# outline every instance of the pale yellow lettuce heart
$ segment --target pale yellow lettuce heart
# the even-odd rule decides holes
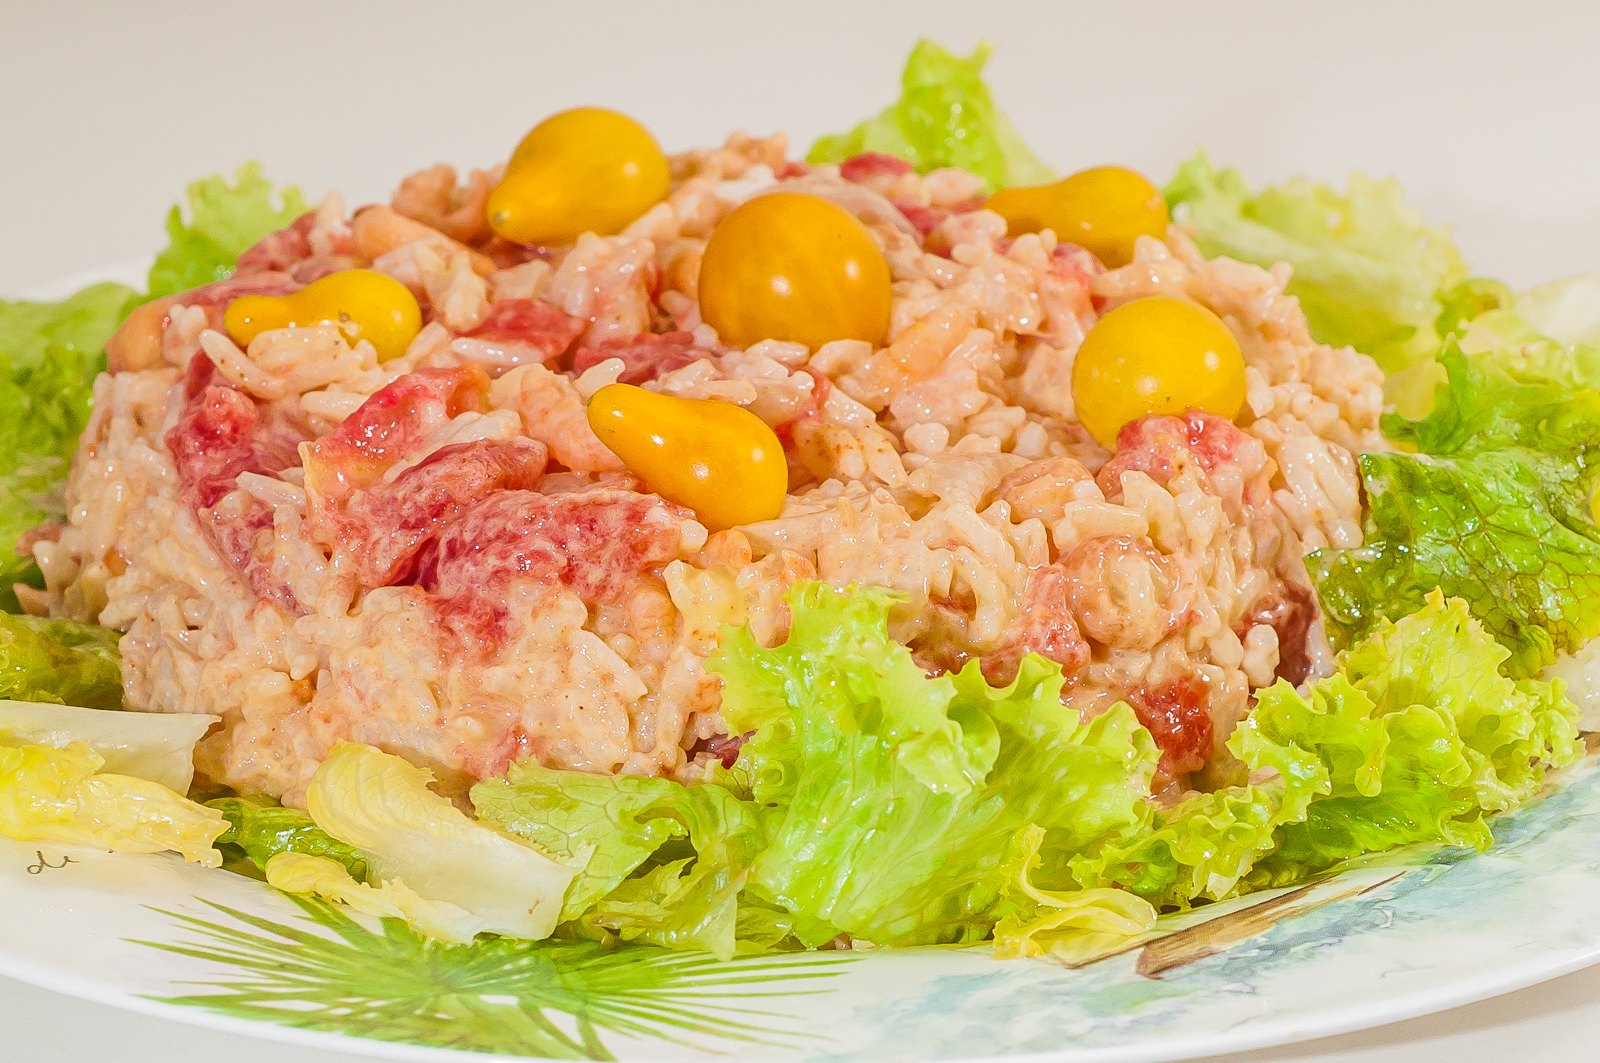
[[[356,911],[382,918],[401,918],[422,935],[454,943],[469,944],[479,932],[489,929],[484,920],[450,902],[426,900],[397,878],[374,886],[357,881],[342,864],[328,858],[293,852],[281,852],[269,859],[264,869],[269,885],[288,893],[316,895],[348,906]]]
[[[63,749],[43,744],[11,744],[0,738],[0,832],[15,839],[66,842],[128,852],[177,851],[189,861],[217,867],[222,859],[212,843],[228,826],[221,813],[191,801],[156,782],[124,775],[99,773],[106,761],[83,741],[69,742]]]
[[[539,939],[549,936],[557,923],[566,890],[586,859],[574,867],[559,863],[537,849],[470,818],[447,799],[430,790],[431,774],[397,757],[363,745],[344,743],[335,747],[315,772],[307,790],[307,807],[316,825],[333,837],[363,851],[369,862],[371,881],[401,881],[427,902],[446,902],[482,920],[482,930],[518,938]]]

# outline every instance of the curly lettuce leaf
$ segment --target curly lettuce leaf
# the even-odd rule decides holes
[[[1070,880],[1087,890],[1121,888],[1162,909],[1185,908],[1198,899],[1219,900],[1233,895],[1261,859],[1275,850],[1280,826],[1300,820],[1313,796],[1327,786],[1326,774],[1314,756],[1292,746],[1244,737],[1236,753],[1255,772],[1267,767],[1275,770],[1261,782],[1193,794],[1172,807],[1155,811],[1146,828],[1119,836],[1095,850],[1072,854],[1067,863]]]
[[[239,256],[266,234],[289,225],[309,208],[298,186],[286,186],[277,192],[278,205],[274,205],[274,185],[265,177],[259,163],[251,160],[238,168],[232,185],[219,173],[193,182],[186,191],[189,217],[185,222],[181,208],[174,204],[166,220],[169,245],[158,254],[148,276],[149,297],[154,299],[229,277]]]
[[[314,773],[306,791],[307,808],[315,825],[337,840],[359,850],[368,862],[369,877],[381,882],[399,878],[425,899],[453,904],[483,920],[482,929],[508,936],[536,940],[548,937],[558,921],[563,896],[576,874],[576,867],[557,862],[541,850],[470,818],[448,799],[430,790],[431,774],[398,757],[364,745],[343,742],[333,748]]]
[[[1024,832],[1022,849],[1014,862],[1013,879],[1008,885],[1022,903],[999,920],[994,931],[996,958],[1047,957],[1066,964],[1084,963],[1121,947],[1134,938],[1156,928],[1157,907],[1136,894],[1120,888],[1075,888],[1063,890],[1042,889],[1034,881],[1033,872],[1044,863],[1040,854],[1047,832],[1035,826]]]
[[[791,914],[738,892],[744,877],[721,873],[718,853],[704,853],[663,863],[650,862],[597,901],[568,926],[573,935],[598,940],[618,940],[678,949],[700,949],[725,960],[737,953],[771,949],[789,941],[796,923]]]
[[[1440,312],[1435,322],[1435,332],[1439,337],[1462,336],[1473,322],[1487,314],[1496,312],[1512,305],[1515,298],[1510,288],[1502,282],[1488,278],[1470,277],[1439,293]]]
[[[1301,820],[1311,799],[1328,788],[1327,772],[1314,754],[1246,732],[1236,732],[1228,746],[1248,771],[1248,782],[1191,794],[1175,804],[1153,808],[1148,819],[1107,839],[1103,844],[1081,849],[1053,849],[1047,836],[1028,874],[1030,897],[1036,887],[1045,893],[1072,885],[1090,891],[1114,888],[1128,891],[1160,909],[1185,908],[1197,900],[1221,900],[1236,893],[1262,857],[1274,851],[1280,826]],[[1021,936],[1051,925],[1057,913],[1032,896],[1033,922],[1011,920],[1014,934]]]
[[[49,702],[98,709],[117,709],[122,707],[122,690],[117,631],[73,621],[0,613],[0,698],[31,702]]]
[[[742,911],[739,896],[763,839],[754,808],[720,785],[685,786],[671,780],[624,775],[606,776],[550,769],[528,760],[513,765],[505,775],[475,785],[470,796],[481,821],[526,840],[557,858],[583,867],[566,892],[561,920],[576,920],[594,936],[614,935],[622,939],[678,948],[700,948],[726,958],[735,953]],[[635,872],[664,849],[681,849],[685,841],[692,854]]]
[[[1415,420],[1389,415],[1383,422],[1384,433],[1394,442],[1431,456],[1468,456],[1517,449],[1571,460],[1575,477],[1589,461],[1588,451],[1600,441],[1600,393],[1585,378],[1590,370],[1562,348],[1530,344],[1468,356],[1454,340],[1447,342],[1436,359],[1446,372],[1446,383],[1437,390],[1429,415]]]
[[[1600,443],[1600,391],[1584,385],[1590,369],[1558,346],[1524,345],[1467,356],[1452,339],[1438,356],[1448,380],[1438,389],[1431,412],[1423,419],[1385,418],[1388,436],[1417,453],[1373,453],[1359,459],[1369,505],[1362,548],[1320,552],[1308,559],[1334,644],[1347,645],[1373,631],[1380,619],[1397,619],[1421,607],[1425,596],[1436,588],[1467,601],[1475,615],[1511,653],[1507,666],[1512,676],[1528,677],[1600,633],[1600,532],[1591,510],[1596,445]]]
[[[1582,342],[1570,347],[1540,332],[1515,310],[1494,310],[1473,320],[1459,340],[1459,349],[1467,356],[1491,354],[1499,365],[1522,376],[1557,385],[1571,391],[1600,388],[1600,342]],[[1447,377],[1441,365],[1438,371],[1438,383],[1448,383]],[[1434,396],[1430,394],[1428,406],[1421,415],[1431,411]]]
[[[997,915],[1017,839],[1032,825],[1050,832],[1052,845],[1074,851],[1142,823],[1158,750],[1125,705],[1084,724],[1059,700],[1063,680],[1059,667],[1035,657],[1026,658],[1013,684],[991,688],[973,665],[956,675],[929,679],[887,632],[887,614],[897,596],[874,588],[837,589],[814,582],[796,587],[789,596],[792,624],[787,642],[770,650],[758,646],[747,628],[727,631],[707,667],[724,678],[722,714],[736,732],[752,732],[735,764],[762,816],[768,845],[756,859],[748,887],[753,896],[795,914],[798,939],[815,946],[843,932],[879,944],[905,944],[973,940],[985,936]]]
[[[74,351],[91,357],[99,354],[122,320],[138,301],[138,293],[124,285],[113,282],[104,282],[89,286],[58,302],[0,301],[0,350],[17,370],[30,370],[44,363],[51,351]]]
[[[21,582],[40,585],[31,557],[18,555],[13,548],[21,535],[41,522],[64,516],[64,504],[53,488],[64,475],[88,417],[92,380],[104,366],[102,347],[140,297],[130,288],[110,282],[91,286],[59,302],[0,301],[0,610],[19,611],[12,585]]]
[[[273,857],[283,853],[293,853],[332,860],[357,880],[365,880],[369,874],[366,858],[358,849],[337,840],[318,827],[306,811],[284,807],[271,798],[262,795],[213,799],[205,802],[207,806],[221,812],[228,821],[228,828],[217,840],[218,845],[236,845],[256,867],[264,871]]]
[[[792,624],[785,646],[769,651],[755,645],[748,628],[726,633],[714,670],[723,676],[724,715],[736,732],[755,731],[745,749],[804,754],[807,746],[839,734],[869,734],[891,750],[894,762],[931,791],[965,794],[983,781],[998,756],[998,737],[992,722],[984,715],[952,713],[958,678],[944,675],[931,679],[883,629],[889,607],[899,598],[878,588],[835,589],[815,582],[791,597]],[[758,774],[751,786],[757,800],[792,799],[786,783]],[[803,716],[795,711],[804,702]]]
[[[1060,666],[1031,655],[1008,686],[992,688],[973,665],[954,675],[927,677],[887,632],[888,611],[900,598],[887,590],[809,583],[790,591],[791,628],[784,644],[764,649],[746,628],[727,630],[707,666],[724,680],[722,711],[732,730],[747,736],[734,767],[689,787],[665,780],[592,776],[524,764],[473,789],[481,819],[567,859],[589,860],[567,894],[562,933],[718,951],[826,942],[840,936],[887,945],[974,941],[994,932],[1000,953],[1083,961],[1149,931],[1157,912],[1295,880],[1344,859],[1420,840],[1482,846],[1485,816],[1516,807],[1539,792],[1547,771],[1577,757],[1575,709],[1558,684],[1504,677],[1507,654],[1461,602],[1432,592],[1416,614],[1378,628],[1304,697],[1284,682],[1261,693],[1259,706],[1228,740],[1249,781],[1161,806],[1148,792],[1160,751],[1122,703],[1086,723],[1063,702]]]
[[[1433,591],[1421,609],[1395,623],[1382,621],[1374,635],[1342,657],[1338,673],[1311,685],[1309,701],[1283,682],[1259,694],[1256,708],[1238,730],[1240,744],[1259,740],[1314,753],[1326,770],[1328,785],[1308,805],[1304,819],[1279,828],[1276,851],[1262,863],[1261,874],[1281,882],[1352,857],[1424,840],[1485,849],[1492,840],[1484,816],[1516,807],[1539,793],[1548,769],[1568,766],[1582,754],[1576,728],[1577,710],[1557,683],[1506,678],[1500,670],[1509,655],[1472,616],[1466,604]]]
[[[122,852],[149,853],[171,850],[206,866],[218,866],[222,858],[212,845],[227,825],[221,814],[196,803],[151,780],[101,771],[107,761],[84,741],[73,741],[61,748],[41,743],[19,742],[0,736],[0,833],[18,840],[37,840],[89,845]]]
[[[819,138],[807,154],[808,163],[839,163],[863,152],[887,153],[906,160],[920,173],[943,167],[961,167],[984,178],[986,192],[1013,185],[1041,184],[1054,179],[1054,174],[1025,144],[994,101],[980,74],[990,54],[989,45],[979,45],[969,57],[961,58],[925,38],[911,50],[902,77],[902,95],[896,103],[846,133]]]
[[[1499,670],[1509,654],[1473,619],[1466,604],[1434,591],[1421,609],[1394,624],[1384,620],[1371,638],[1341,656],[1336,674],[1312,684],[1306,697],[1285,681],[1258,692],[1256,706],[1227,742],[1255,782],[1194,795],[1154,815],[1148,825],[1067,859],[1064,874],[1043,833],[1033,830],[1011,887],[1019,903],[996,927],[997,949],[1004,955],[1047,955],[1069,963],[1092,959],[1149,929],[1157,909],[1182,908],[1197,898],[1221,899],[1257,888],[1289,884],[1344,860],[1420,841],[1483,849],[1492,842],[1485,816],[1515,808],[1539,793],[1548,770],[1570,765],[1583,753],[1576,729],[1577,710],[1558,683],[1508,679]]]
[[[1397,182],[1353,174],[1345,193],[1300,177],[1253,194],[1236,170],[1215,168],[1203,151],[1182,165],[1163,193],[1170,206],[1184,205],[1202,251],[1209,257],[1221,255],[1269,267],[1282,260],[1294,268],[1287,292],[1298,297],[1314,338],[1334,346],[1349,345],[1373,357],[1389,375],[1428,359],[1439,349],[1441,315],[1447,323],[1486,298],[1483,286],[1456,287],[1467,279],[1464,262],[1444,231],[1428,228],[1416,211],[1406,205]]]
[[[1600,275],[1590,274],[1555,282],[1499,300],[1499,305],[1472,318],[1459,330],[1459,348],[1468,355],[1490,354],[1501,365],[1522,375],[1574,391],[1600,388]],[[1437,368],[1437,383],[1446,382],[1442,368]],[[1432,404],[1423,406],[1415,416],[1424,416]]]

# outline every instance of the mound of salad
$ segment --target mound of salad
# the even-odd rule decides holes
[[[1428,228],[1394,183],[1355,175],[1344,190],[1300,179],[1257,190],[1201,153],[1123,215],[1043,238],[1062,181],[1024,145],[981,81],[985,50],[963,59],[925,41],[911,53],[898,102],[806,155],[720,185],[796,182],[716,209],[721,234],[803,216],[868,250],[833,281],[843,301],[789,322],[718,265],[718,232],[697,235],[698,304],[659,262],[638,263],[647,342],[603,334],[623,311],[531,294],[606,239],[633,232],[715,154],[664,157],[635,123],[606,111],[542,123],[507,162],[462,193],[452,169],[427,218],[310,207],[296,188],[274,189],[254,164],[192,184],[141,291],[101,282],[56,303],[0,301],[0,834],[138,853],[165,852],[408,924],[432,938],[586,938],[714,953],[993,941],[996,954],[1077,960],[1151,928],[1160,914],[1289,884],[1416,842],[1486,849],[1492,817],[1525,804],[1584,753],[1580,718],[1599,690],[1600,542],[1593,466],[1600,457],[1600,278],[1578,278],[1519,293],[1470,271],[1444,231]],[[1286,280],[1288,331],[1308,328],[1317,351],[1381,369],[1383,414],[1353,458],[1360,530],[1315,538],[1293,559],[1260,638],[1233,641],[1263,656],[1231,717],[1196,715],[1194,684],[1096,686],[1084,677],[1109,644],[1149,648],[1167,636],[1064,626],[1047,596],[1079,593],[1065,550],[1031,546],[1064,583],[1027,582],[1028,637],[960,642],[939,624],[977,624],[972,601],[790,566],[764,607],[709,609],[693,677],[708,704],[675,725],[663,755],[627,736],[609,762],[578,738],[449,744],[298,733],[295,756],[242,752],[249,713],[161,699],[158,609],[199,645],[211,610],[310,623],[319,608],[263,543],[340,529],[311,565],[352,572],[340,624],[356,590],[414,603],[462,585],[436,623],[478,653],[498,652],[508,621],[482,588],[545,561],[529,550],[494,555],[493,493],[521,498],[515,521],[540,521],[541,551],[626,550],[631,577],[713,598],[783,521],[905,503],[889,474],[852,494],[837,470],[883,459],[863,442],[884,422],[894,476],[941,468],[956,440],[936,423],[910,423],[918,349],[885,343],[923,290],[878,262],[876,247],[900,247],[934,274],[966,253],[953,235],[987,227],[992,245],[1069,286],[1086,330],[1050,341],[1086,360],[1100,322],[1119,320],[1102,277],[1156,276],[1188,248],[1266,290]],[[52,550],[96,527],[77,479],[110,439],[101,425],[145,372],[170,455],[153,447],[235,596],[187,612],[151,593],[145,616],[122,615],[103,590],[143,562],[121,557],[96,585]],[[1135,399],[1061,405],[1055,421],[1018,412],[1005,437],[1032,471],[1084,470],[1066,525],[1111,512],[1088,495],[1096,469],[1174,479],[1218,448],[1241,448],[1246,381],[1203,349],[1204,396],[1156,401],[1135,375]],[[594,209],[535,217],[542,153],[581,173],[567,140],[644,138],[626,188]],[[263,444],[285,386],[260,351],[293,339],[375,380],[367,391],[300,399],[315,429]],[[1167,577],[1154,529],[1099,536],[1155,583],[1086,590],[1161,596]],[[332,634],[280,690],[240,696],[302,698],[334,668]],[[562,575],[582,626],[613,606],[602,575]],[[390,413],[437,408],[429,453],[402,452]],[[580,411],[559,433],[515,435],[533,402]],[[376,678],[347,696],[380,718],[393,692]],[[975,443],[956,456],[1003,472],[1026,464]],[[791,384],[805,411],[763,418],[763,400]],[[700,432],[675,441],[650,426],[657,409]],[[395,233],[381,256],[359,253],[381,222]],[[1147,440],[1158,429],[1187,439],[1181,459]],[[1011,477],[999,489],[1021,513],[1030,479]],[[895,183],[935,192],[933,205],[893,197]],[[1203,307],[1184,335],[1223,324]],[[160,365],[184,336],[194,360]],[[605,643],[625,657],[640,639],[616,635]],[[403,506],[449,495],[423,518]],[[861,399],[886,372],[883,402]]]

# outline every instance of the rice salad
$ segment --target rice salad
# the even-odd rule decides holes
[[[1345,194],[1302,181],[1259,193],[1199,155],[1160,193],[1133,172],[1104,166],[1058,181],[1000,115],[970,60],[923,42],[907,64],[905,100],[797,159],[781,133],[666,156],[631,118],[590,108],[542,122],[506,161],[464,173],[445,163],[406,176],[387,204],[278,196],[254,168],[196,185],[143,294],[102,284],[61,305],[0,304],[50,341],[8,352],[19,419],[5,526],[18,542],[0,652],[0,831],[186,856],[411,923],[436,938],[584,936],[709,951],[996,940],[998,952],[1079,961],[1175,909],[1277,884],[1410,842],[1487,846],[1485,816],[1517,806],[1582,753],[1579,704],[1600,619],[1600,542],[1588,466],[1600,419],[1592,337],[1561,326],[1596,289],[1585,279],[1522,295],[1468,273],[1445,234],[1425,228],[1391,183],[1354,178]],[[167,753],[192,749],[193,781],[110,768],[94,734],[137,712],[172,717]],[[906,113],[932,83],[948,107],[931,133]],[[80,711],[43,742],[27,719]]]

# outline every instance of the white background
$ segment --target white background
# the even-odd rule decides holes
[[[905,51],[923,33],[962,50],[981,38],[996,44],[988,79],[1002,105],[1038,152],[1063,172],[1110,161],[1135,166],[1160,182],[1199,145],[1259,183],[1299,172],[1339,181],[1352,168],[1397,176],[1432,223],[1453,225],[1460,248],[1476,269],[1523,285],[1600,267],[1600,6],[1575,3],[1336,3],[933,2],[898,5],[859,0],[720,3],[338,3],[71,3],[0,0],[0,293],[150,253],[162,244],[162,217],[188,180],[259,157],[273,178],[298,182],[312,199],[337,186],[352,203],[386,196],[402,174],[441,159],[469,167],[502,158],[525,130],[551,111],[589,102],[621,108],[645,122],[670,151],[715,142],[729,129],[788,130],[799,152],[819,133],[841,130],[890,101]],[[1236,1060],[1493,1063],[1537,1052],[1542,1063],[1596,1058],[1592,1031],[1600,1021],[1600,970],[1439,1016]],[[135,1063],[191,1059],[330,1061],[347,1057],[275,1046],[137,1017],[0,980],[0,1059]]]

